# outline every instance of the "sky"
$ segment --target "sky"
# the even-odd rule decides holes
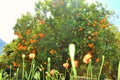
[[[21,14],[26,14],[24,13],[29,12],[34,15],[35,14],[34,7],[35,2],[37,2],[37,0],[0,0],[0,39],[4,40],[7,43],[9,43],[14,39],[18,37],[14,35],[14,33],[13,28],[18,18],[19,18],[23,15]],[[120,5],[119,6],[120,0],[97,0],[98,1],[102,2],[106,7],[106,8],[110,10],[114,10],[116,13],[114,17],[115,19],[116,17],[116,19],[111,22],[120,27]],[[96,0],[88,0],[89,3],[96,1]],[[117,19],[116,15],[117,17],[118,15],[119,19]]]

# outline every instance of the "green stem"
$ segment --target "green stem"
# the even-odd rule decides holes
[[[74,58],[71,58],[72,68],[73,74],[75,78],[75,80],[77,79],[77,73],[74,63]]]
[[[118,71],[118,79],[116,80],[120,80],[120,62],[119,60]]]
[[[32,80],[33,76],[34,78],[35,68],[35,61],[36,60],[32,59],[31,66],[28,78],[26,79],[28,80]]]
[[[48,60],[47,71],[50,72],[50,65],[51,59],[49,57]]]
[[[24,57],[23,59],[23,63],[22,74],[22,80],[24,80]]]
[[[18,74],[19,68],[17,68],[16,76],[16,80],[18,80]]]
[[[102,63],[100,69],[99,75],[98,76],[98,80],[100,80],[100,78],[103,66],[104,62],[104,58],[105,58],[103,54],[102,59]]]

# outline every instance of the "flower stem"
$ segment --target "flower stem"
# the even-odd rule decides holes
[[[103,54],[102,59],[102,63],[100,69],[99,75],[98,76],[98,80],[100,80],[100,76],[102,71],[104,60],[105,58]]]
[[[24,57],[23,59],[23,63],[22,74],[22,80],[24,80]]]

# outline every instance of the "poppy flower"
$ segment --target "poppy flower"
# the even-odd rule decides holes
[[[54,50],[50,50],[49,53],[51,54],[55,54],[57,52]]]
[[[91,48],[93,48],[94,44],[93,43],[89,43],[88,46]]]
[[[50,74],[53,75],[54,75],[55,72],[53,68],[51,71],[50,69]]]
[[[35,54],[34,53],[30,53],[29,56],[30,59],[34,59],[35,58]]]
[[[91,39],[93,38],[90,36],[88,36],[89,41]]]
[[[47,62],[43,62],[43,64],[47,64]]]
[[[78,67],[78,61],[76,59],[74,62],[75,67]]]
[[[20,67],[22,65],[19,64],[16,66]]]
[[[68,56],[68,61],[70,61],[70,58]]]
[[[101,60],[98,58],[97,57],[96,62],[99,62]]]
[[[13,65],[14,67],[18,65],[17,64],[16,62],[13,62]]]
[[[64,62],[63,67],[67,69],[69,66],[69,64],[68,63],[65,63]]]
[[[88,64],[90,60],[92,57],[92,55],[90,54],[86,54],[83,59],[83,62],[87,64]]]

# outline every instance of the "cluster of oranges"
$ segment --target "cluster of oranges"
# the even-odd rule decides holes
[[[40,33],[39,36],[41,38],[43,38],[45,35],[46,34]]]
[[[29,42],[31,43],[35,43],[37,41],[33,39],[30,39]]]
[[[32,31],[29,29],[27,31],[26,29],[26,34],[28,34]]]
[[[111,25],[108,23],[107,23],[106,19],[102,19],[98,22],[100,22],[100,26],[99,24],[100,28],[105,28]]]
[[[21,45],[19,42],[18,46],[18,50],[26,50],[27,48],[28,47]]]
[[[39,24],[42,25],[46,22],[43,20],[39,20]]]
[[[16,32],[13,33],[18,36],[18,37],[22,39],[23,37],[20,33]]]

